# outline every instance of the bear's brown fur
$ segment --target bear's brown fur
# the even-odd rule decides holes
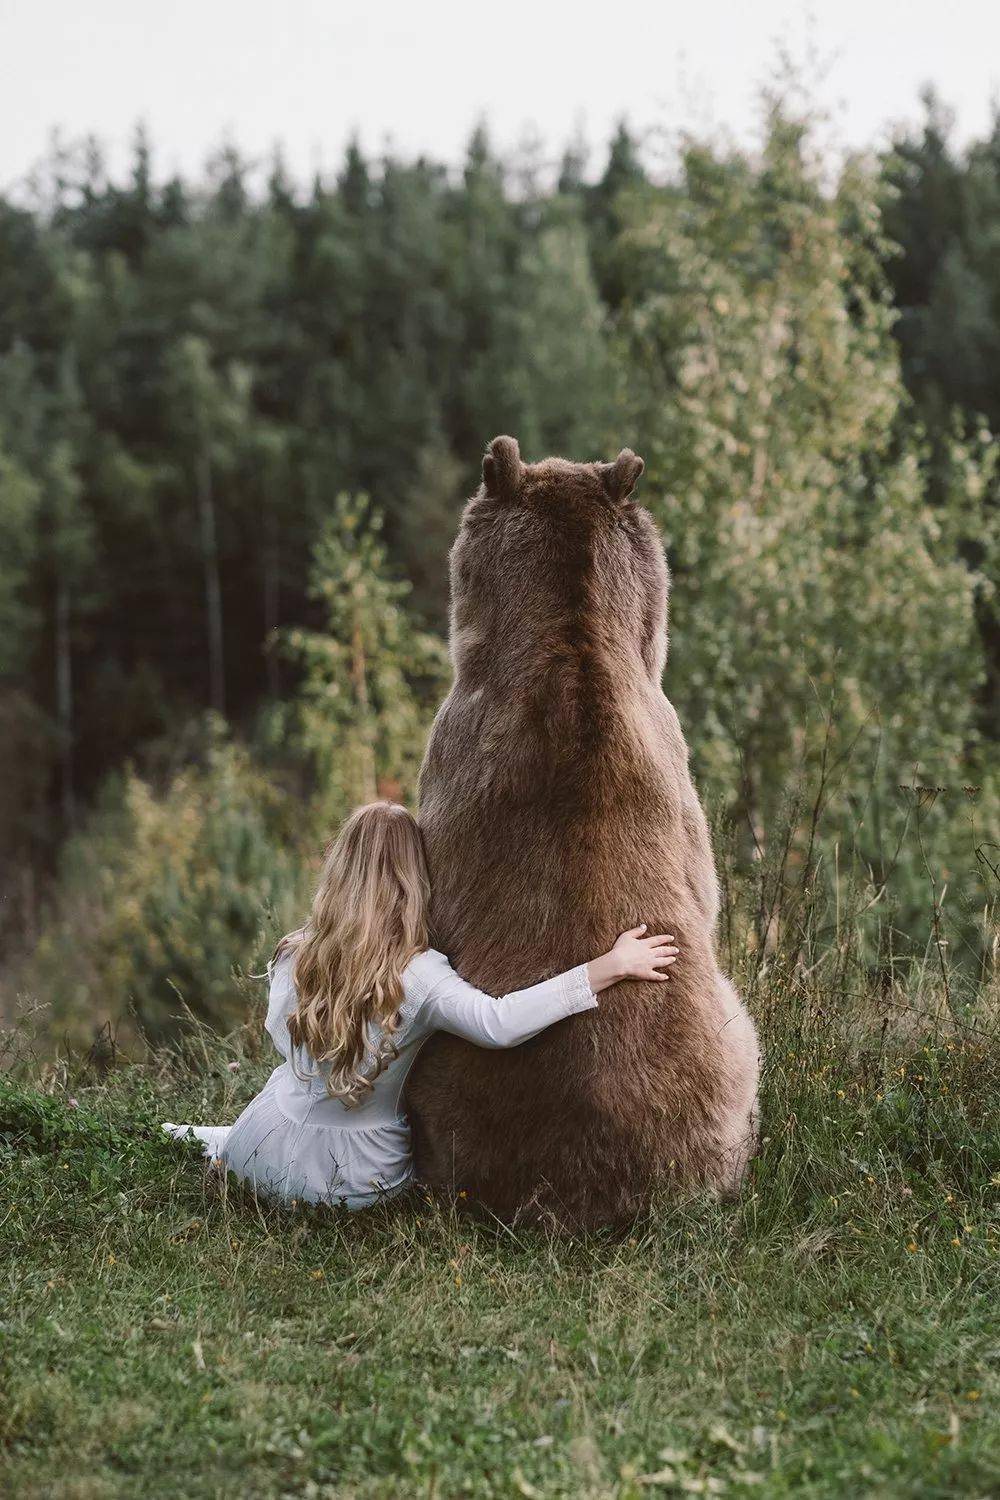
[[[753,1146],[758,1057],[754,1025],[716,963],[713,934],[719,901],[707,825],[689,774],[686,741],[660,683],[666,659],[667,567],[653,519],[629,497],[644,465],[627,449],[614,464],[575,464],[556,458],[525,466],[514,438],[500,437],[486,451],[481,488],[467,506],[451,559],[453,688],[436,717],[421,775],[420,818],[431,864],[433,938],[466,979],[493,995],[529,985],[606,951],[619,931],[642,922],[676,936],[682,952],[668,984],[630,981],[601,994],[598,1009],[574,1016],[510,1052],[487,1051],[440,1033],[418,1057],[408,1088],[418,1175],[434,1187],[464,1191],[505,1220],[531,1217],[571,1230],[624,1220],[643,1208],[657,1184],[673,1181],[731,1190],[738,1184]]]

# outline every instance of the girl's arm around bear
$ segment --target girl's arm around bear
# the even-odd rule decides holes
[[[664,981],[670,977],[666,971],[679,954],[671,936],[644,937],[645,926],[622,933],[611,950],[595,960],[523,990],[500,997],[490,996],[464,981],[444,959],[440,977],[433,983],[424,1003],[422,1019],[430,1029],[447,1031],[487,1048],[506,1048],[520,1044],[554,1023],[580,1011],[596,1007],[596,994],[627,977]]]

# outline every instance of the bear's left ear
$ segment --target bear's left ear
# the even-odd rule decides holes
[[[506,435],[494,438],[489,444],[483,460],[482,475],[486,493],[489,497],[510,502],[516,499],[521,481],[523,466],[521,462],[518,441],[514,438]]]
[[[629,496],[644,471],[644,461],[629,448],[622,450],[614,463],[600,465],[605,490],[611,500],[617,504],[623,503]]]

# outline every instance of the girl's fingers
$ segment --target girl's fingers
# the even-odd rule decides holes
[[[641,937],[647,930],[647,924],[642,924],[632,929],[628,929],[623,935],[628,937],[637,938]]]

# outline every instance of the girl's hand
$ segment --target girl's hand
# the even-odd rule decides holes
[[[679,952],[672,935],[645,936],[646,924],[620,934],[611,951],[587,965],[592,990],[596,993],[625,978],[636,978],[660,982],[668,980],[670,976],[666,970],[676,962]]]
[[[615,942],[610,955],[616,961],[622,978],[630,977],[660,981],[669,979],[669,973],[661,972],[676,962],[679,952],[672,935],[645,936],[646,923],[622,933]]]

